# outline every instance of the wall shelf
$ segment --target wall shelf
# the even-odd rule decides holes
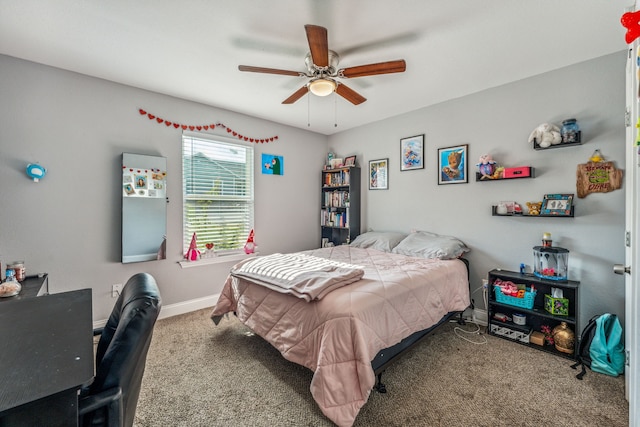
[[[492,216],[507,217],[511,216],[514,217],[538,218],[574,218],[574,206],[571,207],[570,215],[542,215],[544,214],[537,215],[519,214],[513,213],[503,214],[499,214],[496,212],[497,206],[493,205],[492,208]]]
[[[484,182],[505,181],[517,179],[521,179],[534,178],[535,176],[535,171],[533,167],[525,167],[529,169],[529,175],[527,176],[515,176],[504,178],[488,179],[482,179],[483,177],[481,173],[480,172],[476,172],[476,181],[479,182]]]
[[[535,150],[545,150],[566,147],[582,145],[581,136],[581,131],[579,131],[578,130],[577,141],[573,142],[561,142],[560,144],[552,145],[548,147],[544,148],[539,146],[536,139],[534,139],[533,144],[534,151]]]

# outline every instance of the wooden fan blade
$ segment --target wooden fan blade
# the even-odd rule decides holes
[[[260,67],[241,65],[239,65],[238,68],[240,71],[260,73],[276,74],[280,75],[299,76],[304,76],[304,73],[299,72],[295,71],[276,69]]]
[[[312,25],[305,25],[306,32],[313,64],[319,67],[329,67],[328,38],[327,29],[323,27]]]
[[[366,98],[356,92],[345,85],[341,83],[337,85],[336,92],[348,101],[355,105],[358,105],[366,101]]]
[[[347,78],[351,78],[374,75],[404,72],[406,69],[406,64],[404,60],[395,60],[386,62],[370,64],[359,66],[346,68],[338,71],[338,74]]]
[[[303,96],[308,92],[308,89],[306,85],[299,89],[293,94],[282,102],[282,104],[292,104],[302,97]]]

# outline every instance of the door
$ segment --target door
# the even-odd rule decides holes
[[[638,76],[638,44],[638,40],[630,46],[628,57],[626,73],[627,77],[626,88],[627,116],[625,184],[625,264],[615,266],[614,271],[625,276],[625,344],[628,362],[625,374],[625,389],[627,398],[629,402],[629,426],[640,426],[640,374],[639,370],[640,364],[637,334],[640,330],[640,292],[638,286],[640,282],[640,237],[639,222],[640,209],[638,193],[640,189],[640,147],[636,145],[640,132],[640,128],[636,128],[636,124],[640,124],[640,98]]]

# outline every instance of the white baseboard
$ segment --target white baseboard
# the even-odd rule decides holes
[[[478,324],[484,326],[486,326],[488,317],[487,312],[486,310],[482,310],[475,308],[474,307],[473,314],[473,321]]]
[[[213,308],[218,300],[219,294],[214,295],[169,305],[167,306],[163,306],[159,315],[159,319],[162,319],[199,310],[210,307]]]
[[[219,294],[200,298],[182,302],[165,306],[162,306],[158,319],[162,319],[172,317],[177,315],[184,314],[206,308],[213,307],[218,300]],[[93,325],[94,329],[104,327],[108,319],[103,319],[105,320],[94,321]]]

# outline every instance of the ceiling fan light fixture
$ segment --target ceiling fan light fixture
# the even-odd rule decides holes
[[[319,96],[327,96],[334,92],[337,86],[335,81],[330,79],[320,78],[315,80],[314,80],[309,83],[309,89],[314,95]]]

